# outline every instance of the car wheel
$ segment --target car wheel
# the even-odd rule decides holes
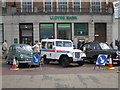
[[[84,61],[81,61],[77,62],[79,66],[83,66],[84,65]]]
[[[68,58],[65,56],[63,58],[62,56],[61,63],[63,67],[67,67],[69,64]]]
[[[49,64],[50,61],[46,58],[46,56],[43,57],[44,64]]]

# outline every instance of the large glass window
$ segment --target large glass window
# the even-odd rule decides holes
[[[71,24],[57,24],[57,29],[58,27],[57,34],[57,38],[60,39],[71,39]]]
[[[54,38],[54,24],[40,24],[40,39],[53,38]]]
[[[88,24],[86,23],[76,23],[78,24],[74,24],[74,35],[78,36],[83,35],[88,35]]]
[[[80,12],[80,6],[81,2],[80,4],[81,0],[74,0],[73,4],[73,8],[74,12]]]
[[[21,4],[22,2],[21,6],[22,4],[21,8],[22,6],[22,10],[20,11],[25,12],[32,12],[33,11],[32,7],[33,3],[32,0],[22,0]]]
[[[56,11],[61,12],[67,12],[67,0],[58,0],[58,10]]]
[[[3,24],[0,24],[0,43],[4,41],[3,39],[4,39],[3,26]]]
[[[45,12],[51,12],[51,0],[45,0]]]
[[[100,12],[100,0],[91,0],[91,8],[92,12]]]

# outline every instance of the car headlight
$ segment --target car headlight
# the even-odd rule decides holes
[[[117,55],[120,55],[120,51],[116,51]]]
[[[20,53],[20,58],[23,59],[23,55],[21,54]]]

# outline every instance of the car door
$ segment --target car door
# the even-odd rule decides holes
[[[8,60],[12,61],[13,60],[14,50],[14,46],[11,46],[9,49],[8,56]]]
[[[48,48],[47,52],[48,50],[47,57],[47,58],[51,59],[55,59],[54,58],[55,51],[53,47],[54,43],[52,42],[47,42],[47,50]]]

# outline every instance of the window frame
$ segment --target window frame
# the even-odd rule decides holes
[[[69,12],[69,4],[68,0],[67,1],[67,12]],[[58,7],[58,1],[60,0],[57,0],[57,12],[59,12]],[[63,2],[63,0],[60,1]],[[62,12],[63,12],[63,11],[62,10]]]
[[[50,0],[51,2],[51,11],[50,12],[54,11],[53,10],[53,2],[52,1],[54,0]],[[45,1],[47,0],[44,0],[43,3],[43,11],[46,12],[45,9]]]
[[[74,23],[74,36],[89,36],[89,23],[88,22],[84,23],[80,22],[82,23]],[[75,24],[87,24],[87,30],[88,34],[86,35],[75,35]]]
[[[26,0],[21,0],[21,12],[23,12],[23,1],[26,2],[24,1]],[[30,12],[33,12],[33,0],[30,1],[32,6],[32,11]],[[27,11],[27,13],[28,13],[28,12]]]
[[[75,11],[74,12],[74,7],[75,3],[74,5],[75,0],[72,0],[72,8],[74,13]],[[81,0],[79,0],[80,2],[80,7],[78,8],[80,8],[79,12],[81,12]]]
[[[56,24],[52,23],[48,23],[50,22],[46,23],[39,23],[39,40],[39,41],[43,40],[41,38],[41,26],[40,25],[43,24],[53,24],[53,38],[55,38],[55,29],[54,25]]]
[[[92,9],[92,4],[93,0],[90,0],[90,6],[91,10],[89,11],[94,12]],[[102,12],[101,7],[102,9],[102,2],[103,1],[99,0],[100,2],[100,11],[98,12]],[[98,2],[98,0],[94,0],[94,2]]]
[[[2,24],[2,31],[1,29],[2,33],[2,41],[0,41],[0,43],[3,43],[4,41],[4,24],[2,23],[0,23],[1,26]]]

